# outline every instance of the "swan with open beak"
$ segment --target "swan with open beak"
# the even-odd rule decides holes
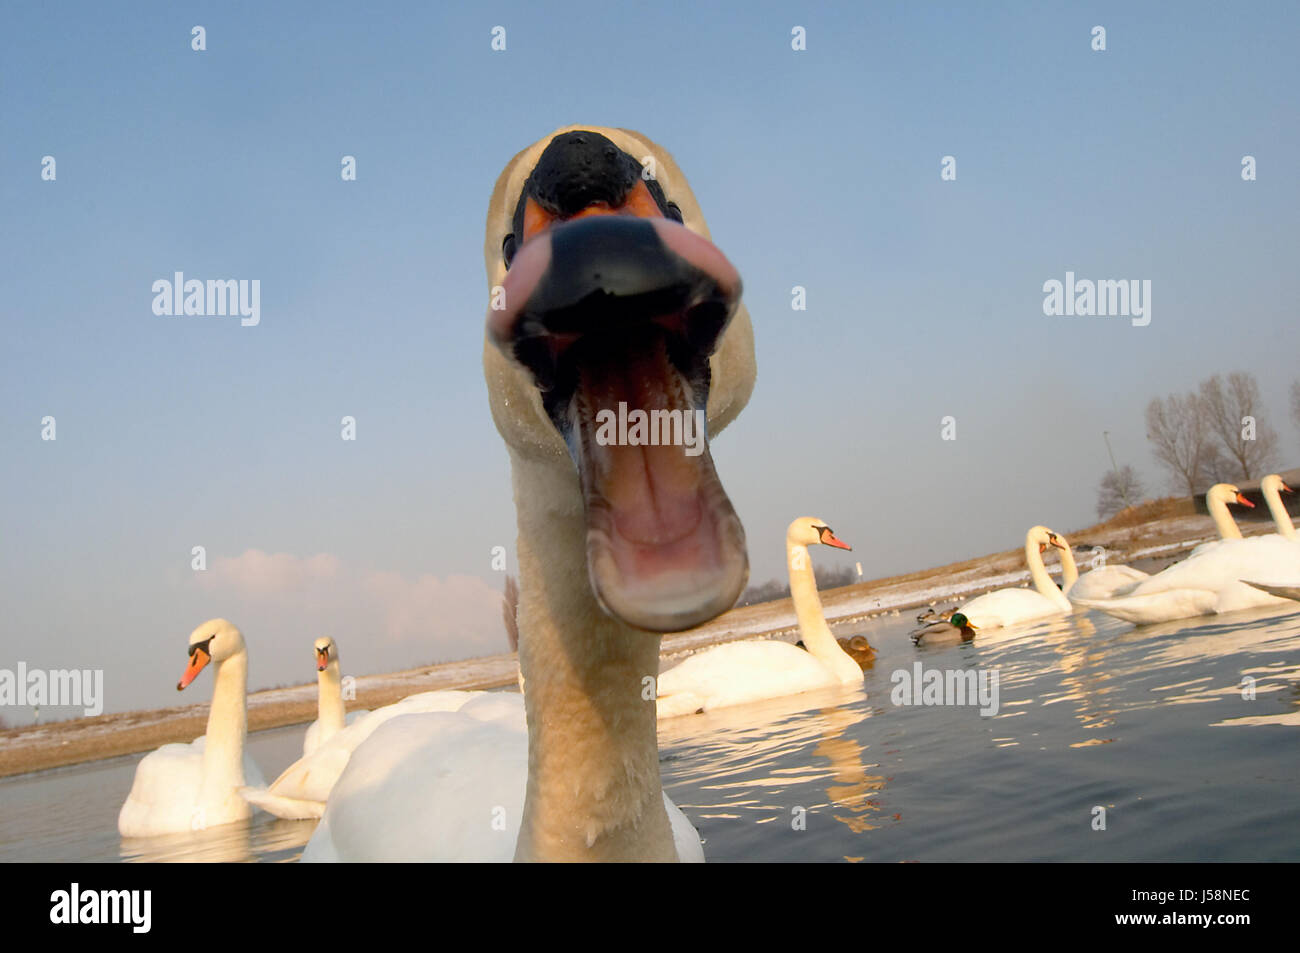
[[[670,156],[651,142],[626,130],[576,127],[560,131],[520,153],[500,176],[492,201],[486,245],[492,298],[487,317],[486,372],[494,387],[493,415],[515,459],[541,464],[569,457],[568,479],[578,484],[585,522],[586,568],[592,591],[606,613],[634,628],[665,633],[698,626],[734,605],[749,574],[744,531],[715,471],[707,441],[739,412],[752,388],[753,344],[737,271],[711,240],[694,197]],[[746,366],[749,372],[717,378],[719,361]]]

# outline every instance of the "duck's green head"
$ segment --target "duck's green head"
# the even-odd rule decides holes
[[[978,628],[973,625],[963,613],[955,612],[950,618],[950,624],[958,628],[974,630]]]

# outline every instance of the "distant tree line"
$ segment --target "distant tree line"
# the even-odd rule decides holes
[[[765,583],[750,586],[742,593],[737,606],[748,606],[790,597],[789,580],[772,579]],[[819,591],[846,586],[858,581],[858,575],[854,566],[839,566],[829,567],[813,565],[814,575]]]
[[[1253,480],[1273,470],[1279,458],[1278,434],[1265,421],[1263,403],[1255,376],[1247,372],[1234,372],[1225,376],[1215,374],[1190,392],[1153,399],[1146,408],[1146,430],[1150,448],[1171,492],[1180,495],[1196,495],[1215,483]],[[1130,465],[1107,471],[1098,488],[1097,515],[1104,520],[1144,497],[1142,482]],[[1300,381],[1295,381],[1290,389],[1290,413],[1296,425],[1300,428]]]

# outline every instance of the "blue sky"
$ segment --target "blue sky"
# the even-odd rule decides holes
[[[186,633],[205,618],[226,614],[248,635],[254,686],[309,680],[311,639],[338,637],[346,671],[371,672],[495,650],[504,644],[490,594],[502,584],[489,555],[515,538],[506,454],[489,418],[480,361],[485,293],[481,253],[486,198],[501,167],[516,151],[567,122],[634,127],[671,150],[690,179],[719,244],[741,271],[755,328],[760,376],[749,409],[713,446],[720,474],[748,530],[755,581],[781,573],[783,527],[796,515],[819,515],[849,541],[871,577],[1016,546],[1033,522],[1064,530],[1090,524],[1109,429],[1117,456],[1161,484],[1143,437],[1145,403],[1216,373],[1248,368],[1258,376],[1288,466],[1300,459],[1300,436],[1284,413],[1295,370],[1300,12],[1293,5],[1141,4],[896,5],[499,3],[489,13],[430,5],[94,4],[6,7],[0,17],[0,305],[0,560],[5,606],[0,666],[105,667],[109,710],[174,702]],[[1070,270],[1082,277],[1152,280],[1152,324],[1136,329],[1124,318],[1044,316],[1042,283]],[[153,315],[151,282],[180,270],[189,277],[260,279],[262,323],[245,329],[236,318]],[[1258,181],[1241,181],[1241,156],[1257,157]],[[791,311],[791,286],[807,287],[808,311]],[[190,571],[193,546],[206,546],[208,573]],[[940,418],[957,417],[958,440],[940,441]],[[941,156],[956,156],[957,181],[940,181]],[[357,181],[340,180],[341,156],[357,157]],[[807,27],[807,51],[789,49],[793,25]],[[206,27],[207,51],[190,50],[192,25]],[[340,440],[342,416],[357,418],[357,441]],[[56,416],[58,440],[39,439],[44,415]],[[1094,24],[1107,28],[1107,51],[1089,48]],[[41,181],[42,156],[56,157],[57,181]],[[507,51],[490,50],[494,25],[506,27]]]

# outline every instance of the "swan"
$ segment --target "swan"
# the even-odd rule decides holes
[[[499,176],[491,201],[484,247],[493,305],[487,319],[484,366],[492,417],[510,456],[518,529],[520,667],[526,681],[524,730],[499,696],[470,700],[458,711],[391,719],[354,752],[303,855],[303,860],[413,859],[652,861],[703,860],[697,833],[664,795],[659,770],[654,693],[662,633],[696,627],[733,605],[749,575],[742,527],[716,474],[706,440],[689,447],[608,440],[597,415],[624,405],[676,415],[684,424],[702,410],[708,435],[716,436],[745,406],[754,382],[753,338],[737,272],[712,243],[697,203],[671,156],[651,141],[628,130],[574,126],[560,130],[519,153]]]
[[[214,688],[205,735],[188,744],[169,743],[145,756],[136,767],[132,788],[119,813],[118,828],[122,837],[140,837],[200,830],[249,818],[252,809],[236,793],[246,780],[264,785],[260,771],[244,750],[246,731],[247,656],[243,634],[230,622],[217,618],[199,625],[189,636],[189,663],[177,686],[178,691],[186,688],[210,661],[214,667]]]
[[[317,664],[318,692],[318,717],[308,728],[304,737],[303,756],[310,755],[325,741],[367,712],[363,709],[346,712],[342,695],[339,659],[337,645],[332,637],[325,636],[317,639],[313,645]]]
[[[959,611],[975,629],[991,629],[1073,612],[1071,603],[1051,579],[1043,563],[1042,554],[1049,545],[1062,550],[1063,572],[1073,565],[1072,556],[1067,563],[1066,558],[1071,552],[1061,536],[1040,524],[1027,532],[1024,553],[1035,589],[1007,588],[979,596],[962,606]],[[1067,575],[1064,580],[1066,585],[1073,581]]]
[[[1109,599],[1080,600],[1079,604],[1136,624],[1146,624],[1286,603],[1283,597],[1257,588],[1241,580],[1288,579],[1300,578],[1300,542],[1277,534],[1247,538],[1230,538],[1197,547],[1187,558]]]
[[[786,535],[787,561],[792,599],[806,650],[778,640],[741,640],[720,645],[694,655],[659,676],[657,705],[659,718],[679,716],[842,684],[863,684],[863,668],[842,649],[825,622],[807,547],[816,543],[851,550],[822,520],[805,516],[790,523]]]
[[[1080,576],[1074,585],[1064,587],[1070,601],[1080,604],[1084,601],[1111,598],[1125,593],[1150,577],[1148,573],[1124,565],[1108,566],[1096,568]],[[1234,485],[1217,483],[1206,492],[1207,507],[1220,539],[1205,543],[1192,552],[1207,551],[1224,540],[1241,539],[1242,535],[1228,508],[1228,504],[1239,504],[1253,508],[1253,504]]]
[[[1291,517],[1281,499],[1282,491],[1290,494],[1294,492],[1282,479],[1278,474],[1268,474],[1261,480],[1261,491],[1277,526],[1278,534],[1285,538],[1293,540],[1297,538],[1295,527]]]
[[[283,819],[321,818],[330,794],[357,748],[389,720],[404,715],[458,710],[478,692],[446,690],[415,694],[390,705],[365,713],[288,767],[269,785],[246,785],[239,789],[240,796],[251,805]]]
[[[1279,537],[1293,540],[1297,538],[1293,522],[1281,498],[1282,491],[1289,494],[1295,492],[1276,474],[1268,474],[1261,480],[1261,490],[1276,524]],[[1242,579],[1246,584],[1262,592],[1285,599],[1300,600],[1300,586],[1270,584]]]

